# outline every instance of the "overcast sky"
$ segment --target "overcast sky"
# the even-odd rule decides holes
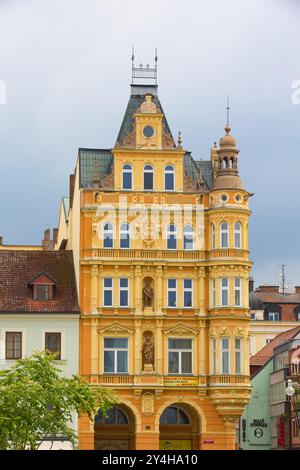
[[[114,144],[128,100],[131,69],[131,46],[135,46],[137,62],[153,62],[154,50],[157,45],[159,60],[159,96],[174,136],[181,129],[184,147],[192,152],[195,159],[208,158],[211,145],[224,134],[226,97],[230,94],[232,131],[240,148],[239,169],[246,189],[256,195],[251,201],[252,215],[250,232],[251,258],[255,263],[253,273],[256,283],[279,283],[280,264],[286,264],[289,285],[300,284],[300,226],[299,217],[300,183],[300,105],[292,102],[292,83],[300,78],[299,46],[300,42],[300,2],[296,0],[154,0],[0,0],[0,80],[6,84],[6,104],[0,105],[0,144],[1,180],[0,231],[5,243],[40,244],[44,228],[57,226],[61,196],[68,195],[68,176],[74,169],[78,147],[111,148]]]

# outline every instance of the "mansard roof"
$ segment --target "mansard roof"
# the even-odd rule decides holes
[[[0,250],[0,313],[79,313],[73,259],[72,251],[36,251],[14,250]],[[50,278],[56,281],[54,298],[50,300],[41,301],[33,299],[31,283],[39,275],[44,272]]]
[[[157,95],[157,85],[131,85],[131,93],[127,107],[119,133],[116,141],[116,145],[122,145],[124,137],[134,131],[134,115],[138,110],[141,105],[144,101],[146,95],[152,95],[152,100],[159,108],[162,114],[164,115],[163,120],[164,132],[168,134],[172,137],[175,148],[175,143],[164,112],[159,99]]]
[[[93,187],[93,181],[95,165],[95,160],[97,164],[97,175],[100,179],[100,181],[108,174],[112,171],[113,159],[112,151],[109,149],[91,149],[79,148],[79,188],[89,188]]]

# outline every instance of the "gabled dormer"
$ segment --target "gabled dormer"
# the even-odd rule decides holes
[[[53,277],[46,273],[42,272],[37,275],[32,279],[28,282],[28,286],[32,289],[32,295],[34,300],[43,301],[52,300],[54,297],[54,293],[57,282]]]

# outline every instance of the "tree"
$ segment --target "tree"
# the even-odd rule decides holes
[[[92,420],[99,408],[104,415],[118,401],[112,391],[98,386],[94,388],[77,375],[67,378],[61,376],[61,370],[55,363],[55,355],[44,352],[35,352],[32,356],[19,360],[8,370],[0,371],[0,449],[31,450],[37,450],[46,438],[50,439],[56,436],[62,436],[75,444],[76,436],[71,426],[74,410],[80,415],[85,414]]]

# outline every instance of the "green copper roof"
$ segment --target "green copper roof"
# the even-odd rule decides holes
[[[191,177],[196,181],[200,179],[201,172],[205,182],[206,189],[210,190],[213,186],[212,175],[212,170],[211,161],[205,160],[195,161],[192,156],[190,152],[186,152],[184,156],[184,165],[187,176]]]
[[[174,141],[173,137],[160,102],[157,93],[157,85],[147,86],[132,85],[131,90],[131,94],[123,120],[117,139],[116,144],[122,144],[124,137],[133,131],[134,127],[134,115],[140,106],[145,100],[146,94],[151,94],[153,97],[153,102],[159,107],[161,112],[164,114],[163,121],[164,128],[164,132],[170,135]]]
[[[93,181],[95,165],[96,160],[97,175],[100,179],[100,181],[108,174],[111,172],[113,161],[112,153],[110,149],[89,149],[79,148],[79,188],[88,188],[93,187]]]

